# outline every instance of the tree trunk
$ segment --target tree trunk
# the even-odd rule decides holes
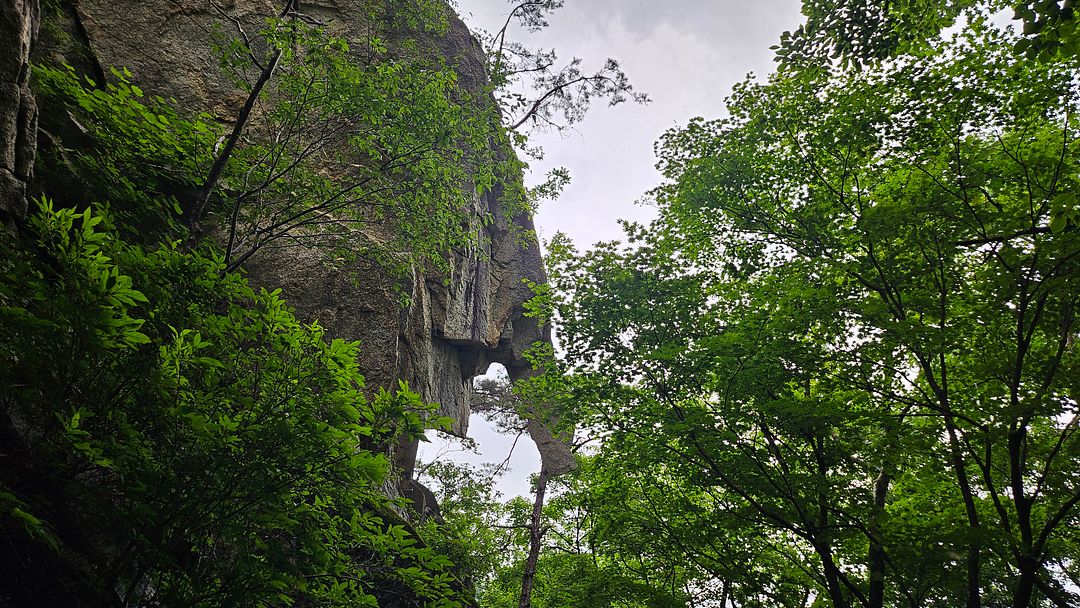
[[[531,608],[531,595],[544,531],[542,527],[542,511],[549,475],[547,468],[542,468],[539,474],[530,525],[530,547],[529,552],[522,575],[522,588],[518,608]]]
[[[1028,608],[1031,600],[1033,590],[1035,585],[1038,567],[1037,560],[1029,555],[1022,555],[1018,561],[1018,565],[1020,577],[1018,583],[1017,589],[1014,595],[1013,602],[1013,608]]]
[[[1027,608],[1030,602],[1039,566],[1038,561],[1034,555],[1034,538],[1031,517],[1033,499],[1027,496],[1023,478],[1026,440],[1026,428],[1022,425],[1008,435],[1008,445],[1010,460],[1010,482],[1016,514],[1017,527],[1020,532],[1021,540],[1020,549],[1021,553],[1018,557],[1019,582],[1013,599],[1013,608]]]
[[[971,534],[968,548],[967,571],[967,595],[966,608],[980,608],[981,604],[980,580],[981,576],[981,553],[980,524],[974,500],[974,496],[966,470],[957,433],[956,427],[951,415],[946,414],[945,419],[949,440],[953,467],[959,484]]]
[[[957,435],[957,430],[950,415],[946,415],[946,424],[949,437],[953,468],[958,480],[971,534],[968,548],[967,571],[967,595],[966,608],[980,608],[981,604],[980,578],[981,574],[981,554],[980,525],[973,494],[967,474]]]
[[[871,529],[873,533],[869,539],[868,565],[869,573],[868,608],[884,608],[884,598],[886,562],[886,552],[880,541],[880,531],[876,522],[878,515],[884,513],[886,500],[891,478],[883,467],[875,481],[874,510],[874,517],[871,523]]]
[[[198,243],[203,231],[201,224],[211,197],[234,150],[247,125],[250,115],[264,88],[276,71],[283,52],[278,48],[267,62],[239,111],[230,134],[216,157],[206,179],[200,188],[197,197],[185,211],[183,220],[189,231],[188,244],[191,246]],[[286,0],[279,18],[285,18],[292,12],[298,9],[299,0]]]
[[[821,558],[829,596],[833,604],[834,608],[849,608],[850,604],[843,590],[841,580],[841,573],[834,561],[831,547],[829,543],[820,543],[816,548],[817,552]]]

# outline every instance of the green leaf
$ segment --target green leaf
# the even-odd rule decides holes
[[[1061,233],[1066,227],[1068,222],[1067,219],[1063,213],[1056,213],[1051,215],[1049,224],[1050,230],[1054,233]]]

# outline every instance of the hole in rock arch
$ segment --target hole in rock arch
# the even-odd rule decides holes
[[[497,423],[494,416],[475,412],[470,415],[467,441],[439,431],[431,431],[427,433],[429,441],[420,443],[417,453],[417,466],[416,473],[419,481],[426,484],[431,482],[423,473],[424,465],[433,461],[447,461],[484,469],[500,469],[494,480],[496,489],[507,499],[517,496],[531,497],[530,476],[539,472],[541,462],[539,453],[528,434],[502,424]],[[485,382],[508,382],[508,373],[501,363],[492,363],[483,374],[473,379],[474,387]]]

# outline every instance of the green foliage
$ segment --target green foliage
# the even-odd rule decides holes
[[[1025,38],[1017,42],[1015,46],[1016,51],[1034,59],[1047,60],[1057,57],[1074,57],[1080,54],[1080,32],[1077,28],[1080,24],[1075,11],[1075,4],[1072,0],[1056,1],[1046,1],[1026,0],[1015,5],[1014,19],[1022,21]]]
[[[141,292],[132,288],[132,278],[121,273],[115,262],[107,253],[110,244],[108,235],[98,228],[103,218],[87,210],[81,214],[69,209],[54,210],[51,201],[46,200],[41,202],[41,212],[30,218],[30,228],[42,237],[38,240],[39,254],[55,261],[50,273],[8,276],[22,279],[31,299],[26,306],[5,307],[4,313],[13,321],[20,321],[47,331],[60,331],[68,327],[77,328],[83,335],[78,341],[78,347],[107,350],[129,348],[148,343],[150,338],[139,331],[145,320],[129,317],[130,309],[148,300]],[[5,295],[15,299],[14,284],[8,284]]]
[[[776,49],[778,62],[790,67],[807,68],[837,60],[847,67],[857,66],[917,49],[953,23],[959,14],[974,4],[976,0],[902,0],[893,2],[877,0],[805,0],[802,11],[808,20],[793,32],[784,32]]]
[[[173,108],[174,102],[158,97],[149,97],[132,82],[132,74],[126,70],[112,69],[113,81],[102,83],[77,75],[72,67],[54,68],[38,65],[35,69],[35,84],[43,105],[58,114],[70,116],[63,128],[88,139],[87,145],[52,151],[38,170],[41,174],[77,180],[63,185],[66,191],[53,184],[45,184],[45,188],[54,195],[71,199],[74,191],[87,193],[83,204],[110,202],[115,222],[131,237],[174,230],[181,207],[177,197],[193,191],[209,163],[210,146],[218,136],[218,128],[213,126],[209,114],[182,119]],[[45,117],[44,123],[56,122],[56,117]],[[74,176],[65,176],[64,172],[74,172]]]
[[[236,148],[229,153],[221,182],[202,185],[220,190],[221,198],[207,209],[228,232],[225,256],[229,269],[235,269],[262,248],[319,247],[330,250],[329,258],[350,259],[359,253],[377,259],[387,268],[401,272],[418,263],[444,268],[449,250],[478,244],[494,210],[477,208],[475,198],[503,182],[502,212],[511,215],[527,209],[527,201],[512,177],[520,167],[509,151],[494,105],[459,86],[457,72],[442,61],[416,52],[400,39],[392,47],[373,32],[365,45],[354,48],[345,40],[291,15],[270,21],[255,39],[235,40],[219,33],[223,65],[249,94],[254,110],[240,130],[262,133],[263,137],[236,139]],[[419,12],[411,18],[408,7],[393,12],[395,18],[411,23],[431,10],[413,5]],[[188,214],[200,215],[201,209],[189,207]],[[264,91],[254,86],[267,77]]]
[[[553,553],[541,557],[538,563],[537,582],[533,592],[531,605],[536,608],[676,608],[685,604],[656,590],[615,566],[605,567],[597,564],[593,555]],[[481,608],[515,608],[519,605],[517,596],[520,585],[520,565],[500,571],[500,577],[491,583],[485,591],[480,604]]]
[[[254,113],[242,130],[258,136],[242,138],[228,156],[206,212],[224,233],[227,270],[235,270],[263,247],[318,247],[327,251],[326,258],[346,261],[360,255],[375,259],[390,271],[403,273],[415,263],[445,267],[450,250],[478,244],[494,210],[478,208],[475,199],[501,184],[500,212],[510,216],[529,209],[530,203],[516,175],[522,166],[511,153],[494,105],[460,88],[455,70],[437,60],[392,49],[373,33],[366,49],[352,49],[346,41],[297,18],[273,19],[254,39],[240,40],[218,33],[222,66],[239,87],[251,90],[257,65],[279,55],[272,79],[255,101]],[[72,198],[72,191],[85,193],[82,203],[110,201],[118,225],[136,235],[178,234],[178,218],[193,211],[222,143],[223,131],[206,116],[180,117],[170,100],[146,97],[127,71],[113,70],[114,81],[98,84],[72,70],[37,67],[36,82],[44,102],[71,120],[50,128],[77,132],[82,140],[74,148],[54,150],[38,174],[65,177],[68,183],[45,188],[51,195]],[[433,8],[414,14],[405,9],[394,13],[411,24]]]
[[[240,147],[223,184],[231,200],[225,201],[231,232],[227,257],[232,265],[264,246],[288,242],[327,246],[341,250],[370,249],[409,253],[406,260],[383,257],[387,265],[402,266],[417,261],[444,265],[447,250],[477,239],[473,225],[461,221],[475,193],[468,189],[470,170],[478,172],[477,187],[492,180],[484,176],[493,169],[489,145],[496,124],[466,97],[460,100],[454,71],[419,60],[392,56],[385,48],[359,58],[344,41],[295,19],[281,19],[261,34],[280,57],[281,66],[265,93],[270,107],[261,118],[261,127],[274,136]],[[377,222],[389,228],[394,241],[386,247],[359,227]],[[245,61],[243,53],[231,59]],[[246,66],[233,66],[242,73]]]
[[[618,495],[610,506],[595,500],[613,498],[600,495],[606,482],[589,460],[573,476],[557,478],[552,489],[554,495],[544,507],[544,551],[539,555],[535,583],[532,593],[532,605],[538,608],[575,607],[649,607],[662,608],[684,606],[688,596],[685,589],[671,589],[680,582],[672,576],[671,563],[641,554],[633,554],[631,549],[615,554],[613,539],[602,530],[607,515],[626,513],[628,494]],[[519,605],[521,579],[529,541],[528,526],[532,506],[525,498],[518,497],[491,511],[502,516],[503,555],[489,578],[478,590],[479,606],[486,608],[514,608]],[[625,528],[626,537],[630,537],[643,530]]]
[[[527,146],[529,132],[553,130],[562,133],[585,117],[594,99],[605,99],[610,107],[627,102],[648,103],[648,96],[635,90],[616,59],[607,58],[599,69],[591,73],[582,70],[582,60],[576,57],[560,65],[556,50],[532,49],[509,36],[511,27],[516,26],[527,32],[537,32],[548,26],[548,16],[564,6],[563,0],[546,0],[534,1],[508,0],[510,9],[502,28],[493,33],[482,30],[475,32],[488,56],[487,70],[493,93],[500,107],[515,146],[533,158],[542,157],[542,150]],[[548,184],[561,184],[568,179],[564,169],[559,169]],[[549,185],[540,191],[551,189]]]
[[[1010,8],[1022,29],[1023,37],[1013,43],[1015,52],[1032,60],[1045,61],[1076,56],[1080,46],[1073,0],[1029,0],[1018,2],[1002,0],[805,0],[802,11],[808,20],[793,32],[785,32],[776,48],[776,58],[784,67],[805,70],[819,69],[831,63],[836,63],[846,68],[862,66],[887,58],[926,50],[950,26],[986,16]]]
[[[186,254],[168,245],[151,251],[121,241],[97,212],[55,209],[46,200],[29,223],[30,241],[20,243],[5,239],[0,264],[0,377],[3,431],[10,449],[0,492],[0,516],[21,522],[21,527],[4,527],[5,545],[12,548],[4,586],[6,596],[30,603],[62,600],[66,584],[42,590],[35,584],[51,569],[67,572],[65,581],[79,581],[78,593],[112,604],[157,606],[384,605],[391,595],[408,605],[461,606],[450,560],[425,545],[398,523],[382,487],[390,467],[381,450],[401,436],[420,437],[429,407],[405,386],[366,397],[357,361],[358,344],[326,340],[320,327],[300,324],[276,292],[256,291],[235,274],[221,275],[223,261]]]
[[[416,478],[432,488],[438,499],[441,522],[429,520],[426,524],[429,529],[427,537],[432,539],[432,545],[452,559],[459,573],[473,592],[480,590],[482,595],[493,577],[500,572],[513,551],[509,530],[499,528],[507,511],[492,487],[499,471],[457,464],[448,460],[438,459],[432,462],[419,464]]]
[[[532,291],[534,295],[523,303],[525,317],[535,318],[541,326],[546,326],[550,324],[553,313],[553,301],[550,286],[545,283],[537,283],[526,278],[522,279],[523,284]]]
[[[788,73],[738,86],[728,102],[729,118],[694,121],[665,135],[657,149],[668,184],[654,191],[661,217],[649,226],[627,224],[627,243],[602,243],[581,254],[560,239],[549,248],[558,320],[573,392],[565,402],[580,404],[583,420],[603,438],[591,484],[598,552],[608,556],[643,555],[666,564],[693,563],[675,578],[741,606],[1073,605],[1077,598],[1068,586],[1080,555],[1073,530],[1080,516],[1072,466],[1077,450],[1076,304],[1080,301],[1080,246],[1074,221],[1080,159],[1075,61],[1032,62],[1014,53],[1015,38],[976,18],[959,36],[860,70]]]

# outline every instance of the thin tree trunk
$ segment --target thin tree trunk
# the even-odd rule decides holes
[[[926,379],[939,403],[948,436],[951,463],[955,473],[967,516],[970,535],[968,546],[967,569],[967,591],[966,608],[981,608],[981,591],[980,587],[981,571],[981,526],[970,480],[967,472],[959,436],[959,430],[952,412],[948,391],[948,380],[944,358],[941,362],[941,383],[937,381],[930,361],[920,354],[916,353]]]
[[[1016,514],[1017,525],[1021,534],[1021,553],[1018,557],[1019,582],[1013,599],[1013,608],[1027,608],[1030,602],[1039,566],[1033,550],[1034,538],[1031,522],[1032,499],[1026,495],[1023,480],[1023,465],[1026,437],[1026,428],[1022,426],[1008,435],[1011,471],[1011,486]]]
[[[238,114],[234,122],[232,131],[215,159],[206,179],[201,187],[195,200],[185,211],[184,222],[190,233],[188,239],[189,246],[197,243],[202,235],[201,221],[204,216],[210,199],[219,181],[227,163],[245,129],[251,113],[266,84],[270,81],[280,62],[282,51],[278,49],[264,67]],[[286,0],[280,17],[284,18],[296,9],[299,0]]]
[[[874,510],[874,517],[871,524],[873,534],[869,541],[868,563],[869,573],[868,608],[884,608],[884,598],[886,562],[886,552],[880,541],[880,532],[879,527],[876,523],[878,514],[884,513],[886,500],[891,478],[883,467],[875,481]]]
[[[541,547],[541,543],[544,532],[542,525],[542,511],[549,475],[547,468],[542,468],[539,474],[530,525],[530,547],[522,576],[522,588],[518,608],[531,608],[531,594]]]
[[[981,555],[980,524],[972,490],[965,466],[954,420],[950,414],[946,414],[945,419],[949,439],[954,471],[957,477],[966,511],[971,537],[968,548],[967,571],[967,595],[966,608],[980,608],[981,604],[980,580],[981,576]]]
[[[850,604],[843,590],[841,580],[841,572],[834,562],[831,545],[826,541],[817,545],[815,548],[822,559],[822,563],[827,586],[827,590],[834,607],[835,608],[848,608]]]
[[[820,479],[818,485],[818,514],[817,521],[813,523],[811,530],[815,538],[813,544],[821,559],[829,594],[835,608],[848,608],[851,604],[844,590],[845,585],[863,606],[867,605],[865,596],[845,580],[842,572],[835,562],[831,541],[828,537],[830,525],[830,499],[825,490],[829,467],[824,450],[824,440],[819,437],[811,441],[817,468],[817,473]]]

